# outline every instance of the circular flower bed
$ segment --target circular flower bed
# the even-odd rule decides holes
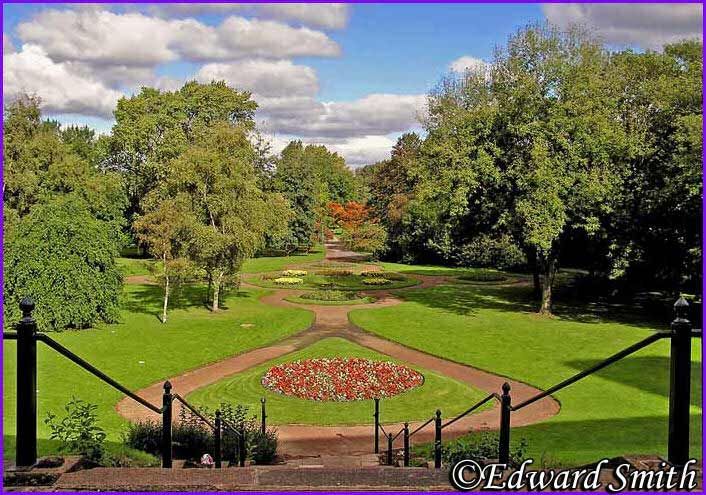
[[[425,378],[420,373],[407,367],[390,362],[376,361],[360,358],[318,358],[295,361],[278,365],[271,368],[264,375],[261,382],[263,386],[280,394],[318,401],[348,401],[390,397],[423,384]]]

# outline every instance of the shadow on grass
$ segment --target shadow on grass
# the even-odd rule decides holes
[[[132,285],[124,295],[121,307],[128,312],[152,315],[161,317],[163,298],[163,288],[153,285]],[[196,308],[202,308],[211,309],[211,304],[208,300],[208,285],[201,283],[180,286],[170,294],[169,303],[169,310]],[[222,290],[219,303],[219,309],[228,311],[228,300],[232,298],[248,298],[252,296],[248,291],[239,290],[233,289]]]
[[[649,393],[665,397],[669,397],[670,359],[665,356],[637,356],[624,359],[605,368],[594,375],[606,380],[631,387],[644,393]],[[699,363],[693,363],[691,373],[692,392],[691,397],[691,406],[701,406],[701,389],[702,385],[701,368]],[[599,363],[599,360],[575,360],[564,363],[578,371],[586,369]]]
[[[395,291],[406,300],[414,302],[433,308],[440,309],[464,316],[473,316],[479,309],[515,313],[537,313],[537,303],[534,298],[532,286],[526,285],[492,286],[441,285],[430,289],[412,289]],[[631,325],[655,330],[668,328],[670,322],[657,322],[648,320],[635,308],[629,305],[611,304],[594,301],[557,301],[554,306],[554,317],[567,321],[585,323],[605,323],[609,322]]]

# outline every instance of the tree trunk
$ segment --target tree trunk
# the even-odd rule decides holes
[[[219,295],[223,276],[223,272],[221,270],[216,278],[213,284],[213,296],[212,311],[215,312],[219,310]]]
[[[165,286],[164,299],[163,306],[162,321],[163,324],[167,322],[167,312],[169,296],[170,287],[169,284],[169,277],[165,275]]]
[[[556,269],[556,261],[550,253],[542,256],[541,266],[542,264],[542,273],[541,302],[539,312],[541,314],[551,315],[552,309],[552,290]]]
[[[535,249],[530,249],[527,254],[528,262],[532,269],[533,279],[533,298],[537,301],[541,301],[542,291],[540,277],[540,268],[538,259],[537,254]]]

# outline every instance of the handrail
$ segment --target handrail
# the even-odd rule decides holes
[[[160,414],[163,412],[163,408],[154,405],[131,391],[92,365],[45,334],[37,333],[36,339],[43,342],[53,349],[66,357],[86,370],[139,403],[156,413]]]
[[[445,423],[440,427],[443,429],[469,414],[487,402],[492,399],[500,400],[500,396],[496,393],[492,393],[477,403],[472,406],[468,409],[454,418]]]
[[[393,436],[392,441],[396,440],[399,436],[401,434],[404,432],[404,426],[397,434]]]
[[[669,332],[657,332],[617,353],[616,353],[597,364],[580,372],[542,392],[524,401],[517,405],[509,407],[513,411],[517,411],[566,387],[585,377],[590,375],[619,360],[663,338],[668,338],[673,335]]]
[[[240,431],[223,418],[221,418],[221,423],[222,425],[227,427],[228,428],[234,433],[238,436],[242,436],[241,435]]]
[[[434,421],[435,417],[432,417],[423,424],[414,430],[409,436],[410,438],[416,433],[423,428],[433,421]]]
[[[384,436],[387,436],[387,433],[384,428],[382,424],[379,424],[378,426],[380,430],[382,430]]]
[[[173,394],[173,398],[179,401],[185,406],[194,414],[204,422],[212,429],[214,430],[216,429],[215,425],[190,404],[181,396],[178,394]]]

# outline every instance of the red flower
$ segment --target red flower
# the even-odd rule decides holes
[[[390,397],[422,384],[424,380],[423,375],[407,367],[390,362],[375,361],[359,358],[320,358],[296,361],[275,366],[269,369],[262,378],[262,385],[278,393],[311,400],[328,401],[346,401]]]

